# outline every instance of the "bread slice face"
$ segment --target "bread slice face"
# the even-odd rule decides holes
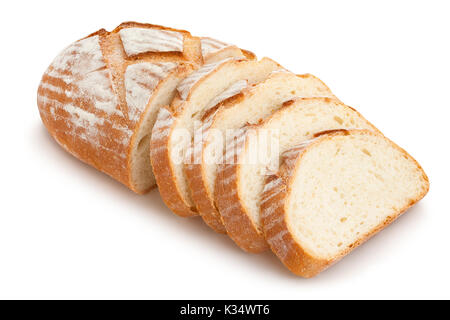
[[[324,270],[388,225],[425,196],[429,189],[428,177],[418,163],[405,151],[379,133],[363,130],[340,131],[326,134],[287,152],[286,158],[278,174],[267,177],[263,196],[265,200],[261,207],[262,224],[266,238],[272,250],[293,273],[303,277],[312,277]]]
[[[195,125],[207,111],[221,100],[235,94],[244,86],[262,81],[273,71],[282,67],[270,59],[264,57],[261,61],[242,59],[228,59],[215,63],[205,65],[193,73],[179,84],[177,88],[177,94],[170,106],[160,110],[153,131],[151,142],[150,155],[151,161],[161,196],[168,207],[175,213],[181,216],[193,216],[198,214],[190,192],[183,168],[185,162],[192,161],[186,157],[186,152],[191,144]]]
[[[102,29],[72,44],[56,57],[43,76],[38,91],[38,106],[42,120],[50,133],[61,146],[76,157],[111,176],[139,194],[145,193],[155,186],[149,158],[149,145],[151,130],[160,107],[172,102],[177,84],[203,63],[203,51],[201,40],[192,36],[189,32],[155,25],[132,22],[125,22],[111,32]],[[215,59],[216,53],[221,56],[244,57],[244,53],[235,47],[233,50],[209,51],[208,59]]]
[[[228,234],[244,251],[258,253],[268,249],[267,243],[263,234],[260,216],[261,195],[263,191],[266,175],[277,170],[281,153],[300,143],[312,138],[316,132],[335,129],[350,128],[377,130],[374,126],[353,109],[334,99],[326,98],[299,98],[285,103],[283,107],[274,113],[257,126],[250,126],[226,146],[226,154],[234,157],[232,161],[220,167],[216,179],[215,200]],[[265,142],[265,136],[271,136],[270,143]],[[273,146],[273,141],[279,145]]]
[[[235,130],[250,124],[257,124],[282,106],[284,102],[295,97],[335,97],[328,87],[319,79],[310,74],[296,75],[285,70],[276,70],[269,77],[260,83],[246,88],[236,95],[217,105],[201,119],[203,124],[198,129],[196,136],[202,136],[193,144],[194,162],[185,165],[186,174],[194,203],[203,219],[214,231],[221,233],[226,232],[219,213],[214,203],[214,191],[217,169],[224,161],[223,156],[227,136],[231,136]]]

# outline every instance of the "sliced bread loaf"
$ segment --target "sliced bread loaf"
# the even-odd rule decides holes
[[[193,73],[179,84],[177,88],[177,95],[169,107],[165,107],[160,109],[153,131],[150,150],[152,166],[155,174],[160,193],[164,201],[173,212],[181,216],[190,216],[197,215],[197,211],[191,197],[183,168],[184,163],[191,160],[186,157],[186,152],[192,142],[195,124],[209,108],[214,106],[221,101],[239,92],[244,86],[262,81],[273,71],[282,68],[271,59],[265,58],[260,61],[243,59],[228,59],[215,63],[205,65]]]
[[[113,177],[137,193],[144,193],[156,185],[149,161],[149,145],[151,130],[160,107],[169,104],[174,96],[178,83],[205,61],[210,61],[227,56],[236,57],[248,56],[236,47],[224,44],[220,47],[191,36],[189,32],[154,25],[131,22],[121,24],[111,32],[101,30],[72,44],[58,55],[46,71],[39,86],[37,102],[42,120],[50,133],[61,146],[76,157]]]
[[[232,163],[226,164],[220,168],[216,180],[215,199],[228,234],[243,250],[256,253],[269,249],[262,231],[260,216],[261,195],[264,185],[265,175],[272,171],[277,172],[280,154],[295,145],[312,138],[315,132],[343,128],[358,128],[376,130],[373,126],[356,111],[336,100],[325,98],[301,98],[286,102],[284,106],[258,125],[250,127],[238,137],[227,145],[226,153],[234,156]],[[267,134],[274,137],[271,141],[279,142],[277,146],[265,143]]]
[[[202,117],[202,124],[195,136],[201,138],[196,140],[192,148],[194,162],[186,164],[185,169],[192,195],[192,199],[204,221],[217,232],[225,233],[225,228],[214,203],[214,190],[217,168],[224,161],[223,152],[227,136],[232,136],[234,130],[249,124],[256,124],[282,106],[283,102],[294,97],[335,97],[322,81],[311,75],[296,75],[290,72],[282,70],[273,72],[267,79],[260,83],[246,88],[236,95],[217,105]]]
[[[428,178],[418,163],[405,151],[378,133],[365,130],[340,130],[333,133],[326,134],[286,152],[284,162],[278,174],[266,177],[266,181],[261,208],[262,224],[266,238],[272,250],[293,273],[305,277],[312,277],[331,265],[396,219],[409,208],[425,196],[429,188]]]

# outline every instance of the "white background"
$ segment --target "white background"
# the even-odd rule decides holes
[[[1,151],[0,242],[0,298],[228,298],[241,299],[381,298],[449,298],[450,276],[449,148],[450,88],[450,9],[448,1],[310,1],[149,1],[41,1],[3,1],[1,12],[0,86],[2,147]],[[129,20],[152,23],[187,29],[196,35],[209,35],[254,51],[259,57],[269,56],[296,73],[311,73],[321,78],[342,101],[356,108],[388,136],[411,153],[423,166],[431,181],[431,190],[426,198],[392,225],[330,269],[315,278],[307,280],[291,275],[272,254],[249,255],[241,251],[225,236],[215,234],[198,219],[182,219],[172,214],[164,205],[156,191],[144,196],[135,195],[120,184],[73,158],[57,146],[41,123],[36,105],[36,91],[42,74],[57,53],[70,43],[102,27],[111,30],[121,22]]]

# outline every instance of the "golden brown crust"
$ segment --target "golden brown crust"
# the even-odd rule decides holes
[[[159,25],[151,24],[147,23],[143,23],[132,21],[127,21],[122,23],[118,26],[111,32],[116,33],[125,28],[147,28],[164,30],[178,32],[182,33],[188,36],[191,36],[190,32],[189,32],[185,30],[172,28]]]
[[[316,259],[303,250],[295,241],[286,224],[285,219],[284,205],[286,194],[286,185],[282,178],[276,175],[267,176],[267,183],[280,181],[277,185],[269,189],[263,193],[263,197],[271,200],[261,202],[261,217],[265,237],[271,249],[288,269],[295,274],[305,277],[311,277],[319,272],[328,265],[328,261]]]
[[[202,169],[200,164],[193,163],[195,164],[189,164],[184,167],[185,172],[187,177],[189,187],[192,192],[192,198],[197,207],[198,211],[205,223],[215,231],[218,233],[226,234],[226,230],[219,216],[217,216],[217,209],[213,205],[209,199],[208,193],[203,183],[203,174]]]
[[[120,31],[127,28],[145,28],[169,31],[180,33],[183,35],[183,39],[184,45],[183,52],[145,52],[135,55],[126,57],[129,60],[152,60],[156,59],[160,61],[188,61],[197,65],[198,66],[202,64],[202,59],[200,38],[192,36],[189,31],[145,23],[131,22],[124,22],[114,29],[110,34],[118,36]]]
[[[183,217],[189,217],[198,215],[195,208],[189,208],[181,197],[176,183],[175,173],[171,165],[169,144],[170,134],[173,128],[173,124],[176,120],[176,118],[167,107],[160,109],[160,111],[152,133],[150,150],[151,154],[151,161],[154,174],[156,178],[160,194],[163,200],[170,209],[176,214]]]
[[[128,108],[125,97],[124,74],[128,66],[137,62],[181,61],[189,62],[188,57],[182,56],[178,59],[171,59],[170,55],[162,53],[155,53],[151,56],[130,58],[124,54],[123,47],[117,32],[123,28],[134,27],[154,28],[168,30],[174,30],[166,27],[129,22],[120,25],[112,33],[102,29],[80,40],[93,42],[85,52],[80,51],[78,41],[72,45],[74,49],[70,52],[70,47],[55,60],[70,59],[82,67],[84,59],[94,59],[86,56],[96,54],[97,64],[100,69],[84,71],[81,67],[78,74],[69,64],[63,65],[66,69],[61,70],[59,65],[52,63],[44,75],[38,90],[38,106],[42,120],[50,133],[63,147],[76,157],[113,177],[137,193],[144,193],[148,190],[138,190],[131,181],[130,168],[130,154],[135,138],[135,134],[142,123],[142,118],[130,119],[127,115]],[[111,99],[117,99],[117,106],[111,115],[96,108],[95,99],[82,92],[78,83],[93,74],[97,74],[105,83],[103,91],[99,92],[99,103],[103,103],[103,96],[107,95]],[[84,112],[89,115],[88,121],[97,121],[95,128],[98,132],[95,138],[96,144],[88,139],[86,131],[95,129],[86,127],[73,128],[73,121],[81,122],[86,120],[71,114],[66,110],[72,110],[79,115]],[[166,77],[184,77],[191,68],[186,63],[182,63]],[[181,31],[187,39],[191,36],[189,32]],[[98,41],[99,50],[92,46]],[[154,93],[159,90],[161,83],[155,88]],[[145,109],[141,115],[145,114],[149,110]],[[71,116],[76,120],[70,120]]]
[[[240,51],[241,50],[245,58],[249,60],[255,60],[257,57],[254,53],[248,50],[242,49],[241,47]]]
[[[286,222],[285,200],[289,192],[291,182],[306,150],[321,142],[326,139],[330,139],[337,135],[346,135],[358,132],[362,134],[379,135],[379,133],[363,130],[344,130],[323,134],[309,143],[299,147],[286,158],[282,165],[278,174],[273,175],[266,177],[266,187],[262,195],[261,212],[261,216],[264,234],[271,249],[288,269],[295,274],[307,278],[313,277],[338,261],[351,251],[369,239],[390,224],[412,206],[423,198],[427,193],[429,189],[429,180],[422,168],[407,152],[389,140],[389,142],[405,156],[412,160],[416,164],[418,169],[423,173],[423,177],[427,184],[426,189],[415,199],[392,215],[368,233],[362,236],[344,250],[338,256],[328,260],[317,258],[310,254],[296,242],[290,229]]]
[[[237,162],[237,156],[240,152],[239,151],[243,146],[245,142],[245,131],[241,135],[236,137],[234,141],[235,145],[230,144],[227,148],[236,148],[236,153],[233,163],[219,165],[216,181],[214,197],[224,225],[230,238],[240,247],[245,251],[252,253],[259,253],[267,250],[268,246],[265,240],[257,231],[256,227],[245,212],[237,191],[238,189],[237,173],[238,167]],[[225,152],[227,155],[231,152]]]

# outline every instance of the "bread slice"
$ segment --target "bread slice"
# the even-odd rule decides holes
[[[205,65],[182,81],[177,88],[177,95],[170,107],[161,109],[154,127],[151,142],[151,161],[161,196],[168,207],[176,214],[187,217],[197,215],[197,211],[191,197],[182,164],[190,160],[186,158],[186,152],[191,144],[194,131],[194,126],[208,109],[229,96],[235,94],[247,84],[252,84],[263,80],[273,71],[281,68],[277,63],[265,57],[261,61],[242,59],[227,59],[216,63]]]
[[[303,277],[311,277],[324,270],[388,225],[425,196],[429,189],[428,178],[418,163],[405,151],[379,133],[362,130],[341,131],[323,135],[288,152],[285,160],[278,174],[267,176],[261,208],[262,224],[266,238],[272,250],[292,272]]]
[[[169,104],[174,96],[178,83],[207,60],[213,60],[220,56],[242,57],[246,55],[236,47],[232,49],[214,50],[206,48],[201,39],[191,36],[189,32],[154,25],[129,22],[122,24],[110,33],[103,29],[72,44],[56,57],[43,76],[38,91],[38,106],[42,120],[50,133],[62,147],[79,159],[106,173],[141,195],[156,186],[149,160],[149,145],[151,130],[160,107]]]
[[[294,146],[313,137],[314,133],[320,131],[345,128],[351,128],[377,130],[377,129],[353,109],[336,100],[325,98],[301,98],[286,102],[284,106],[258,125],[250,127],[232,142],[227,145],[226,153],[235,157],[232,162],[220,167],[216,180],[215,199],[228,234],[243,250],[256,253],[269,249],[262,231],[260,216],[260,205],[265,175],[272,171],[277,172],[280,154]],[[278,145],[274,146],[264,142],[265,135],[270,135]]]
[[[286,101],[294,97],[335,97],[322,81],[311,75],[296,75],[290,72],[282,70],[273,72],[267,79],[257,85],[248,87],[235,96],[220,103],[202,117],[202,126],[198,128],[197,136],[201,136],[193,147],[194,159],[192,163],[186,164],[185,169],[192,195],[192,199],[204,221],[214,230],[221,233],[225,233],[225,229],[214,203],[214,190],[217,168],[223,161],[223,151],[227,133],[234,129],[238,129],[248,124],[256,124],[276,110]]]

